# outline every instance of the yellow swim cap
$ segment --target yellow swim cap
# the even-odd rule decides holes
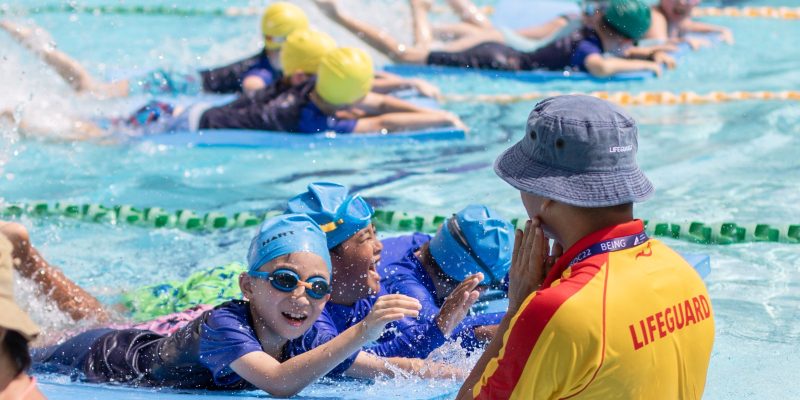
[[[280,61],[282,69],[287,76],[297,72],[303,72],[309,74],[316,74],[321,60],[327,53],[336,49],[336,44],[333,38],[327,34],[322,32],[305,29],[293,31],[286,39],[280,53]]]
[[[322,58],[317,74],[317,80],[315,88],[320,97],[327,102],[334,105],[344,105],[351,104],[365,96],[371,89],[374,76],[373,64],[370,55],[363,50],[355,48],[339,48],[330,52]]]
[[[309,26],[309,21],[302,9],[288,2],[275,2],[265,9],[261,21],[262,33],[266,38],[265,47],[270,50],[277,50],[282,46],[284,38],[297,29],[307,29]]]

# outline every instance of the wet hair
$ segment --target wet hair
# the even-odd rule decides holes
[[[345,242],[342,242],[333,247],[329,249],[329,252],[337,255],[341,255],[341,252],[343,248],[343,243]]]
[[[31,366],[32,361],[29,353],[28,340],[22,335],[16,331],[12,330],[7,330],[2,345],[5,351],[9,356],[13,362],[16,369],[14,376],[16,376],[25,371]]]

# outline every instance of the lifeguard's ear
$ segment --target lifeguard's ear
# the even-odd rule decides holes
[[[251,299],[253,291],[252,284],[252,279],[246,272],[242,272],[239,276],[239,283],[240,289],[245,299]]]
[[[544,199],[544,200],[541,204],[540,209],[539,211],[540,215],[544,215],[546,211],[556,203],[556,201],[551,199]]]

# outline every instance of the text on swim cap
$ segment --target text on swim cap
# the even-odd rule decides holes
[[[700,323],[711,316],[711,308],[707,298],[703,294],[676,304],[654,314],[650,315],[634,324],[629,325],[629,329],[631,334],[634,350],[637,350],[661,338],[687,327],[691,324]]]
[[[265,246],[271,242],[277,239],[288,236],[289,235],[293,235],[296,233],[293,231],[285,231],[287,232],[282,232],[262,241],[262,246]]]

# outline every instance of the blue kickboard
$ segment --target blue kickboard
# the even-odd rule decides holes
[[[647,71],[642,71],[622,73],[607,77],[596,77],[586,72],[572,71],[531,70],[527,71],[508,71],[472,68],[466,68],[443,66],[413,65],[406,64],[385,65],[383,69],[388,72],[404,76],[435,75],[451,75],[478,74],[493,79],[509,79],[533,83],[546,82],[556,80],[589,81],[601,82],[618,81],[641,81],[655,77],[654,73]]]
[[[191,398],[206,400],[239,399],[255,399],[274,398],[261,391],[216,391],[138,388],[107,384],[93,384],[77,382],[67,382],[68,376],[37,376],[39,388],[49,400],[106,400],[110,399],[119,400],[186,400]],[[374,385],[366,381],[345,380],[325,381],[313,384],[291,399],[301,400],[367,399],[382,398],[402,398],[406,400],[444,400],[454,398],[460,385],[455,382],[433,381],[418,381],[419,387],[406,392],[402,382],[394,383],[390,381],[379,385]]]
[[[263,131],[243,130],[209,130],[193,132],[178,132],[140,137],[137,141],[163,145],[194,147],[270,148],[306,149],[386,145],[412,144],[424,142],[462,140],[466,138],[466,134],[463,130],[454,128],[429,129],[428,130],[390,133],[345,134],[327,133],[309,134]]]

